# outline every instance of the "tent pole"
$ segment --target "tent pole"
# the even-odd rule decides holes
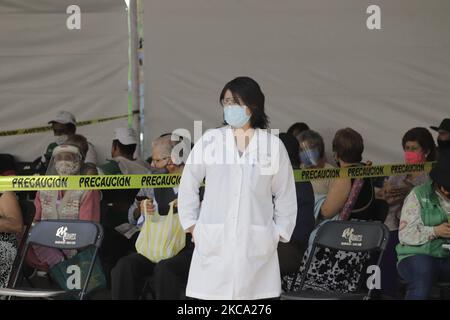
[[[139,141],[136,152],[137,155],[142,156],[143,148],[141,144],[141,137],[142,129],[140,125],[140,105],[139,82],[139,67],[138,54],[139,44],[138,23],[138,19],[137,0],[129,0],[129,21],[130,25],[129,29],[130,35],[130,55],[131,77],[132,110],[132,126],[135,130],[138,135],[138,141]]]

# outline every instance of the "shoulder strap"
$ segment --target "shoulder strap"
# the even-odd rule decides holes
[[[353,208],[357,200],[361,190],[364,184],[364,179],[356,179],[353,184],[350,192],[346,202],[344,206],[339,214],[339,220],[348,220],[348,219]]]

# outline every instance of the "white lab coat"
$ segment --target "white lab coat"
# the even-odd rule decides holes
[[[288,242],[296,224],[297,205],[295,185],[292,167],[284,145],[276,136],[269,134],[266,130],[256,129],[253,137],[243,155],[239,157],[232,129],[228,126],[206,132],[195,145],[186,162],[180,184],[178,201],[180,222],[185,230],[194,224],[195,249],[193,254],[186,293],[187,296],[202,299],[260,299],[278,297],[281,292],[281,281],[277,250],[278,241]],[[199,187],[205,177],[205,194],[200,208],[198,193]],[[227,160],[225,164],[217,163],[220,158]]]

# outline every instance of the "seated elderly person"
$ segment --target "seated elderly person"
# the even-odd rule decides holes
[[[0,288],[6,287],[8,283],[9,277],[14,260],[17,253],[17,237],[15,236],[22,232],[23,224],[21,211],[15,194],[12,192],[0,192]]]
[[[36,208],[35,219],[35,224],[42,220],[59,219],[64,219],[85,220],[99,222],[100,218],[100,193],[96,190],[45,190],[47,191],[37,191],[34,204]],[[69,145],[61,145],[54,148],[52,157],[48,166],[47,175],[79,175],[83,162],[81,152],[77,147]],[[33,246],[28,257],[28,263],[42,271],[46,271],[54,265],[63,260],[64,257],[59,250],[38,246]]]
[[[279,242],[278,247],[278,255],[280,267],[280,272],[282,277],[291,274],[299,269],[302,258],[305,251],[308,246],[308,241],[310,234],[314,227],[315,222],[314,215],[314,196],[313,189],[310,182],[295,182],[297,201],[297,212],[296,225],[290,240],[288,243]],[[285,133],[280,133],[279,137],[285,147],[290,159],[293,169],[299,169],[300,164],[299,159],[299,147],[297,141],[292,135]]]
[[[440,152],[437,164],[430,173],[431,180],[414,188],[405,201],[401,212],[399,234],[400,243],[396,247],[398,259],[398,270],[400,275],[407,283],[406,299],[420,300],[429,298],[432,287],[438,280],[450,282],[450,251],[444,245],[449,243],[450,231],[450,150]]]
[[[425,172],[417,172],[415,173],[392,176],[386,179],[381,190],[377,194],[378,198],[386,201],[388,205],[388,210],[386,218],[384,222],[390,231],[388,244],[384,252],[383,258],[380,266],[381,270],[381,282],[382,292],[391,296],[395,296],[398,288],[397,256],[395,248],[399,242],[398,237],[399,220],[404,200],[414,187],[422,184],[429,180],[429,175]],[[432,134],[425,128],[417,127],[409,130],[405,133],[402,139],[402,144],[404,155],[405,164],[415,164],[436,160],[436,148]]]
[[[156,264],[147,259],[146,257],[137,253],[133,253],[119,260],[111,274],[112,282],[112,299],[135,299],[139,298],[145,282],[145,278],[153,274],[155,279],[153,290],[157,299],[176,299],[180,297],[180,287],[187,282],[188,273],[193,250],[193,245],[190,234],[186,234],[186,247],[175,256],[169,259],[163,260]],[[142,225],[144,219],[143,210],[143,199],[152,199],[151,204],[147,204],[147,211],[151,213],[157,212],[161,215],[167,215],[169,209],[169,205],[173,200],[177,199],[178,187],[172,188],[141,189],[134,204],[130,207],[129,214],[129,223]],[[173,141],[171,135],[166,135],[156,139],[152,145],[152,166],[160,171],[160,173],[181,174],[184,167],[183,161],[171,153],[179,142]]]

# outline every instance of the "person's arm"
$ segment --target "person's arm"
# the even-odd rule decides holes
[[[411,192],[407,197],[401,212],[399,231],[399,237],[400,243],[407,245],[411,245],[415,246],[424,244],[433,239],[438,235],[435,234],[434,227],[429,226],[425,226],[422,220],[421,215],[421,211],[419,202],[414,192]]]
[[[130,224],[137,225],[140,217],[142,213],[141,208],[141,202],[143,201],[139,201],[135,199],[133,203],[130,207],[128,211],[128,219]],[[158,207],[155,199],[154,190],[153,188],[141,188],[136,196],[136,197],[143,196],[147,197],[149,199],[153,199],[153,204],[155,208],[155,211],[158,211]]]
[[[23,229],[23,223],[21,210],[19,204],[15,195],[13,192],[4,192],[0,199],[0,232],[13,233],[21,233]]]
[[[342,178],[340,179],[333,180],[330,186],[326,199],[321,208],[321,216],[325,219],[330,219],[334,217],[344,206],[350,193],[351,189],[351,179]]]
[[[274,218],[275,226],[280,237],[280,242],[289,242],[296,224],[297,210],[297,200],[294,176],[292,167],[285,147],[280,142],[279,155],[279,168],[272,178],[271,189],[273,195],[274,207]]]
[[[178,212],[181,224],[184,230],[190,233],[192,233],[199,216],[200,209],[199,188],[206,174],[206,169],[203,162],[202,145],[203,138],[201,138],[194,146],[186,162],[182,175],[178,193]]]
[[[98,222],[100,221],[100,192],[96,190],[91,190],[86,192],[81,201],[79,212],[79,219],[84,220]]]
[[[35,209],[34,221],[37,222],[41,220],[42,212],[42,208],[40,200],[40,191],[37,191],[35,195],[34,203]]]

